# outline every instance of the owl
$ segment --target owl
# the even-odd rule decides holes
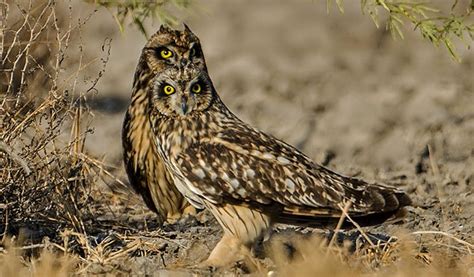
[[[233,114],[220,99],[207,73],[194,66],[183,70],[173,69],[148,80],[148,86],[152,92],[151,119],[157,147],[166,167],[179,191],[196,207],[208,209],[224,230],[223,237],[212,251],[204,265],[220,267],[249,256],[255,243],[266,236],[274,223],[279,223],[323,228],[335,226],[341,217],[343,207],[350,202],[348,211],[349,217],[362,226],[374,225],[401,215],[404,207],[410,205],[410,198],[399,189],[344,176],[318,164],[290,145],[270,135],[251,127]],[[345,221],[343,227],[351,227],[350,221]]]
[[[158,153],[150,123],[150,97],[152,93],[147,86],[148,79],[152,76],[156,77],[169,68],[174,68],[178,70],[191,64],[200,70],[207,71],[205,61],[198,37],[185,25],[184,31],[175,30],[162,26],[149,40],[143,49],[134,77],[131,103],[126,112],[122,133],[122,140],[124,152],[124,163],[131,185],[137,193],[141,194],[147,206],[158,215],[158,220],[162,223],[166,221],[173,221],[180,218],[182,214],[195,213],[194,209],[179,192]]]

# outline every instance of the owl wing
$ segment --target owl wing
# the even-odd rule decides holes
[[[401,191],[393,188],[367,183],[361,180],[343,176],[316,164],[298,150],[283,142],[248,126],[239,125],[234,128],[227,128],[222,132],[211,138],[202,139],[181,153],[181,170],[200,197],[215,204],[232,203],[251,206],[264,211],[270,209],[274,210],[278,207],[281,218],[296,216],[301,218],[328,217],[339,217],[341,213],[340,205],[349,200],[352,204],[349,211],[352,215],[357,216],[394,211],[410,203],[409,198]]]

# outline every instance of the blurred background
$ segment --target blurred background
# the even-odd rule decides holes
[[[463,62],[457,63],[443,47],[435,48],[408,25],[403,29],[405,40],[394,40],[382,22],[378,29],[369,16],[362,14],[359,1],[346,1],[343,14],[333,4],[328,14],[325,1],[251,1],[239,0],[231,3],[215,1],[200,1],[198,8],[182,16],[201,41],[211,77],[224,102],[243,120],[296,146],[318,162],[322,162],[349,174],[367,168],[369,177],[377,171],[404,171],[413,172],[428,143],[439,158],[455,167],[466,168],[473,163],[474,131],[473,52],[460,43],[458,50]],[[122,177],[120,131],[125,110],[129,102],[133,75],[138,58],[147,38],[136,28],[130,27],[121,33],[112,16],[101,8],[84,28],[84,40],[91,51],[98,49],[106,38],[111,38],[110,58],[103,76],[96,87],[99,93],[91,99],[94,116],[95,133],[89,137],[88,150],[97,155],[104,155],[107,162],[117,166]],[[147,22],[145,27],[150,34],[158,29],[160,22]]]

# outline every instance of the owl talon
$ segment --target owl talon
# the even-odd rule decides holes
[[[206,260],[201,262],[194,266],[194,268],[199,269],[206,270],[210,270],[212,271],[218,268],[218,266],[212,261],[208,261],[206,258]]]
[[[250,254],[250,250],[246,246],[242,245],[240,241],[236,238],[232,236],[225,234],[212,251],[208,259],[202,262],[198,266],[201,268],[207,268],[211,267],[216,269],[234,266],[237,262],[244,261]]]
[[[213,272],[220,269],[229,268],[239,268],[245,272],[249,273],[257,271],[262,268],[260,264],[256,261],[250,257],[243,257],[240,259],[222,259],[218,260],[212,259],[208,259],[198,264],[194,268],[196,269],[209,271]]]

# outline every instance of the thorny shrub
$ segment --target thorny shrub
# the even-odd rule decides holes
[[[98,49],[99,57],[85,57],[81,35],[81,30],[91,15],[85,18],[76,18],[73,13],[73,7],[63,3],[45,1],[34,1],[0,2],[0,63],[0,218],[2,222],[0,229],[4,234],[17,235],[21,232],[28,237],[39,238],[66,226],[81,232],[85,230],[85,224],[92,219],[91,213],[88,209],[91,185],[98,176],[91,168],[84,150],[84,144],[88,133],[92,131],[88,126],[90,115],[86,104],[87,98],[95,93],[95,86],[102,75],[107,62],[110,43],[105,39],[102,49]],[[89,73],[95,67],[97,77],[87,80],[81,74],[87,69]],[[86,91],[77,89],[79,82],[85,82]],[[69,139],[64,133],[70,133]]]

